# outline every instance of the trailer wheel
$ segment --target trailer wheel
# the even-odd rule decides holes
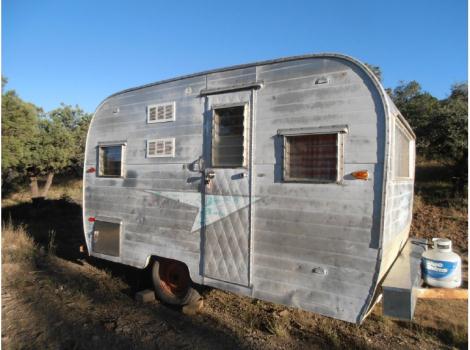
[[[188,268],[185,264],[175,260],[165,259],[154,260],[152,271],[152,277],[155,291],[160,300],[166,303],[176,305],[185,305],[190,302],[195,291],[191,287],[191,281]]]

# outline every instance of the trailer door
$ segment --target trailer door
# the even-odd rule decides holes
[[[204,276],[245,286],[250,284],[251,214],[251,142],[253,111],[252,106],[253,90],[235,92],[210,95],[204,96],[204,173],[205,183],[202,184],[203,208],[202,242],[203,250],[201,257]]]

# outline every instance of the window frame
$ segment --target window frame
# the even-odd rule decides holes
[[[99,142],[97,148],[97,169],[96,176],[102,178],[124,178],[125,170],[124,172],[125,166],[125,154],[127,143],[126,141],[117,141],[115,142]],[[120,175],[106,175],[102,174],[102,154],[101,149],[107,147],[115,147],[120,145],[121,149],[121,168]]]
[[[249,152],[250,142],[249,138],[250,134],[250,121],[249,117],[250,111],[248,102],[237,102],[235,103],[219,104],[211,106],[212,117],[211,124],[211,135],[210,158],[211,168],[218,169],[247,169],[249,165]],[[215,118],[217,110],[233,108],[235,107],[243,107],[243,135],[242,133],[243,141],[243,158],[241,166],[222,166],[214,164],[214,146],[215,132],[214,134],[215,126]]]
[[[411,133],[407,129],[404,123],[400,119],[397,114],[394,119],[393,128],[393,154],[392,165],[393,163],[392,172],[392,179],[396,181],[407,181],[414,180],[415,171],[414,167],[415,159],[415,139]],[[408,176],[398,176],[396,172],[397,171],[396,166],[397,155],[396,152],[397,138],[396,131],[398,127],[408,142]]]
[[[176,103],[177,102],[173,101],[172,102],[168,102],[153,104],[148,105],[147,108],[147,122],[148,124],[159,123],[172,122],[176,120]],[[150,120],[150,109],[152,108],[156,108],[156,112],[158,117],[158,107],[164,107],[164,108],[169,105],[171,105],[173,109],[172,119],[168,119],[160,120],[156,119],[154,120]]]
[[[323,184],[340,184],[343,182],[344,172],[344,152],[345,136],[348,132],[348,125],[334,125],[336,126],[315,127],[311,127],[292,129],[284,129],[278,130],[278,136],[282,138],[282,183],[300,183]],[[314,136],[317,135],[336,135],[337,164],[336,162],[336,179],[332,180],[324,180],[309,178],[304,178],[292,177],[287,174],[287,166],[286,162],[287,158],[287,137],[306,136]]]
[[[174,158],[175,156],[175,150],[176,142],[175,137],[170,137],[168,138],[163,138],[151,139],[146,141],[146,157],[149,158]],[[149,154],[149,143],[151,142],[155,142],[155,143],[159,142],[163,142],[165,144],[166,141],[172,141],[172,154],[170,155],[165,154],[161,155],[155,154],[153,155]]]

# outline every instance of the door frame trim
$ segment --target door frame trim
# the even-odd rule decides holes
[[[249,202],[248,207],[248,253],[247,266],[248,270],[247,279],[247,285],[234,282],[222,280],[209,276],[205,274],[205,260],[206,230],[205,218],[203,218],[204,225],[201,226],[201,235],[200,270],[203,284],[205,279],[217,281],[224,283],[249,289],[253,288],[253,260],[254,262],[253,250],[254,244],[253,239],[253,191],[254,141],[253,137],[255,124],[254,123],[256,96],[257,89],[263,85],[256,86],[235,90],[221,91],[220,94],[230,94],[240,92],[247,92],[250,94],[244,97],[241,101],[229,103],[211,103],[211,98],[217,98],[216,96],[204,95],[200,95],[203,109],[203,116],[210,115],[210,123],[206,124],[206,118],[204,118],[203,129],[203,145],[207,143],[206,138],[211,143],[202,149],[211,153],[207,155],[203,153],[202,157],[205,161],[203,173],[203,178],[207,169],[228,169],[226,168],[214,168],[211,163],[209,167],[206,160],[212,161],[212,139],[213,127],[212,123],[214,110],[220,108],[226,108],[240,106],[245,106],[245,119],[249,124],[249,129],[245,136],[248,138],[247,152],[248,160],[246,167],[230,168],[233,169],[243,169],[248,172],[248,198]],[[205,208],[207,188],[202,180],[201,185],[202,205],[201,214],[205,216]]]
[[[255,114],[257,99],[257,89],[252,89],[249,98],[249,119],[250,125],[249,134],[249,168],[248,172],[249,180],[248,179],[249,185],[249,234],[249,258],[248,265],[249,263],[248,272],[248,285],[251,289],[253,285],[252,281],[253,281],[254,244],[253,233],[254,227],[253,223],[254,211],[253,201],[254,187],[254,151],[255,141],[254,137],[255,123]]]

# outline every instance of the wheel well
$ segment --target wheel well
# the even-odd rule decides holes
[[[188,265],[183,261],[175,259],[169,258],[164,257],[155,255],[151,255],[147,257],[146,263],[144,267],[146,269],[151,269],[153,265],[153,262],[157,260],[161,260],[174,261],[179,263],[184,264],[188,271],[191,282],[193,282],[191,276],[191,271]]]

